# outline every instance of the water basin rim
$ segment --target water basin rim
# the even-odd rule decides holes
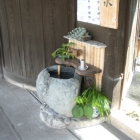
[[[71,67],[67,67],[60,65],[61,67],[60,66],[60,71],[63,72],[73,73],[73,77],[66,79],[65,80],[68,80],[77,79],[77,76],[80,76],[75,72],[75,68]],[[53,71],[58,72],[58,65],[52,65],[54,66],[50,66],[46,68],[46,70],[48,73],[50,75],[50,72]],[[49,77],[55,79],[63,80],[65,79],[63,79],[52,77],[51,76]]]

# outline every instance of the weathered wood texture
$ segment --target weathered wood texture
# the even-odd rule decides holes
[[[122,72],[123,74],[123,61],[124,53],[125,35],[125,28],[127,24],[128,24],[126,19],[127,11],[127,5],[128,1],[126,0],[120,0],[119,9],[119,16],[118,29],[112,29],[99,26],[91,24],[81,22],[77,22],[77,26],[84,27],[89,31],[91,35],[93,35],[94,40],[96,40],[100,42],[103,42],[107,47],[105,51],[104,68],[102,84],[103,89],[108,98],[111,100],[112,98],[114,88],[117,84],[116,83],[118,82],[114,81],[114,80],[119,77]],[[117,88],[116,87],[117,91],[116,92],[120,93],[121,87]],[[117,85],[120,86],[121,84]]]
[[[105,0],[107,1],[103,0],[100,0],[100,21],[101,19],[100,24],[101,26],[111,28],[117,29],[118,27],[118,21],[119,5],[119,1],[121,0]]]
[[[87,44],[85,42],[77,41],[79,40],[69,39],[69,42],[74,42],[74,45],[71,46],[74,48],[83,50],[83,52],[81,56],[77,57],[80,61],[80,59],[84,59],[87,64],[88,62],[88,64],[96,66],[96,67],[101,69],[102,71],[103,72],[93,75],[94,77],[95,75],[96,82],[96,86],[99,86],[97,87],[101,86],[102,81],[102,77],[104,69],[104,59],[105,51],[105,47],[102,47],[102,46],[106,46],[105,44],[98,42],[98,49],[97,47],[93,45]],[[101,46],[99,45],[101,44]]]
[[[61,58],[56,58],[55,61],[57,64],[62,64],[69,66],[73,66],[75,68],[75,72],[80,75],[83,76],[92,76],[94,74],[101,73],[102,70],[101,69],[96,67],[97,66],[91,65],[88,63],[86,63],[88,67],[87,69],[83,71],[84,70],[79,70],[79,68],[78,68],[80,65],[79,59],[75,58],[75,59],[62,60]],[[58,72],[59,70],[59,65],[58,66]]]
[[[75,25],[75,0],[60,0],[62,1],[55,0],[0,0],[0,21],[1,37],[3,50],[4,62],[4,68],[10,72],[18,76],[18,75],[24,78],[28,78],[34,80],[35,80],[39,72],[46,67],[54,64],[54,60],[51,55],[51,54],[56,48],[60,47],[63,42],[67,42],[65,38],[64,40],[63,35],[66,35],[68,31],[72,30]]]
[[[51,56],[51,52],[52,52],[61,45],[63,41],[67,41],[62,36],[75,27],[76,8],[76,0],[13,0],[0,0],[0,31],[3,51],[4,61],[3,59],[4,68],[8,74],[9,71],[12,79],[15,75],[23,78],[27,78],[35,81],[38,74],[43,68],[53,64],[54,60]],[[118,29],[112,29],[99,26],[87,23],[77,22],[77,26],[84,27],[93,35],[94,39],[107,45],[105,53],[104,66],[104,70],[102,80],[102,86],[105,93],[110,100],[112,99],[112,96],[117,96],[116,99],[119,97],[121,89],[121,82],[116,80],[124,71],[123,66],[125,66],[125,53],[129,48],[127,43],[126,43],[129,38],[128,34],[129,34],[132,21],[135,10],[131,9],[135,6],[134,2],[139,0],[120,0],[119,9]],[[89,60],[93,62],[93,59]]]
[[[138,25],[137,23],[138,36],[138,43],[137,52],[137,56],[140,56],[140,1],[139,4],[138,9],[139,7],[138,12],[138,19],[137,21]]]
[[[140,56],[140,37],[138,40],[138,45],[137,56]]]
[[[1,78],[3,73],[2,69],[3,65],[3,60],[2,62],[3,58],[2,54],[2,50],[1,37],[0,39],[0,76]]]
[[[125,53],[124,62],[124,72],[123,89],[123,96],[124,98],[126,94],[129,86],[129,80],[133,71],[134,71],[135,61],[134,61],[137,55],[138,44],[139,30],[139,19],[140,5],[140,1],[138,0],[129,0],[129,2],[131,6],[129,9],[128,14],[128,23],[129,23],[127,27],[126,26],[127,31],[126,38]]]

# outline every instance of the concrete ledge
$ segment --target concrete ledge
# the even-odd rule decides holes
[[[44,107],[45,106],[41,106],[40,111],[40,117],[41,119],[47,126],[58,129],[62,129],[66,128],[70,129],[74,129],[87,127],[97,125],[107,121],[107,117],[103,117],[101,118],[99,117],[88,119],[85,117],[81,117],[83,118],[78,119],[71,117],[67,117],[63,115],[57,113],[52,109],[48,106],[47,105]]]
[[[23,77],[18,75],[16,75],[4,68],[3,69],[3,75],[4,79],[10,83],[19,87],[25,88],[31,90],[36,91],[36,80],[35,80],[28,78]]]
[[[19,83],[15,81],[4,75],[4,79],[8,82],[16,86],[27,89],[34,91],[36,91],[36,87],[34,87],[30,85],[28,85],[24,83]]]
[[[135,121],[131,118],[127,116],[121,111],[117,110],[119,111],[114,111],[112,114],[111,112],[110,119],[111,122],[110,123],[120,130],[128,136],[132,138],[134,140],[139,140],[140,138],[140,123]]]

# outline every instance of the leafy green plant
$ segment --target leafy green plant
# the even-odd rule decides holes
[[[93,110],[91,104],[88,103],[88,99],[87,98],[82,96],[79,96],[75,98],[76,103],[76,107],[75,105],[73,109],[72,108],[72,113],[75,118],[79,118],[83,116],[84,114],[87,118],[91,118],[93,113]]]
[[[100,88],[98,88],[94,86],[93,86],[91,87],[90,87],[86,89],[82,92],[81,96],[76,97],[75,99],[76,105],[73,107],[72,112],[72,113],[75,118],[79,118],[83,116],[83,115],[87,117],[88,118],[92,118],[93,112],[93,108],[96,107],[99,113],[100,117],[102,117],[106,115],[108,116],[110,112],[110,107],[111,103],[103,94]]]
[[[69,47],[75,43],[72,42],[70,42],[66,44],[62,44],[61,48],[56,49],[52,54],[53,59],[54,58],[58,57],[62,57],[62,60],[65,60],[66,56],[68,58],[74,58],[74,55],[68,51]]]

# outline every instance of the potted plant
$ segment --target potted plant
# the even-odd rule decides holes
[[[54,58],[58,57],[63,59],[61,60],[65,60],[69,58],[74,58],[74,53],[73,55],[70,51],[69,53],[69,47],[75,43],[72,42],[70,42],[66,44],[62,44],[61,48],[56,49],[52,54],[53,59]]]
[[[91,118],[97,114],[93,115],[94,111],[97,113],[98,112],[94,110],[97,109],[100,116],[101,117],[106,116],[104,115],[108,116],[110,112],[110,107],[111,103],[103,94],[100,88],[98,88],[94,86],[86,88],[82,93],[81,96],[76,97],[75,99],[76,105],[73,107],[72,112],[72,113],[75,118],[79,118],[83,116],[85,116],[90,119]]]
[[[76,39],[82,41],[86,41],[91,40],[91,37],[93,37],[87,34],[89,34],[85,28],[83,27],[79,27],[72,30],[73,31],[68,32],[68,36],[74,39]]]

